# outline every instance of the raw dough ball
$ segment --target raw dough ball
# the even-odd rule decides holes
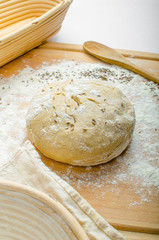
[[[48,157],[58,161],[74,165],[87,166],[95,165],[107,162],[121,154],[128,145],[131,139],[135,121],[135,117],[134,110],[131,104],[122,92],[115,87],[107,86],[103,83],[99,81],[78,82],[70,81],[65,82],[57,81],[41,90],[32,100],[29,109],[26,120],[29,137],[31,141],[42,153]]]

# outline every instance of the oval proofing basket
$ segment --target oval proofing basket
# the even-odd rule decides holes
[[[1,181],[0,184],[0,239],[6,240],[10,239],[23,240],[55,240],[53,239],[60,240],[64,239],[67,240],[88,240],[88,238],[82,227],[80,225],[66,208],[58,202],[54,200],[45,194],[41,192],[30,187],[6,181]]]
[[[0,62],[0,66],[4,65],[10,61],[34,48],[46,41],[49,37],[55,35],[60,29],[65,16],[70,5],[73,0],[10,0],[0,0]]]

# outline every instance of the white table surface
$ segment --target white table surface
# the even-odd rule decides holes
[[[56,42],[78,44],[82,44],[86,41],[90,40],[99,42],[109,46],[113,48],[122,49],[141,51],[146,52],[159,53],[159,0],[73,0],[68,12],[63,23],[62,28],[58,34],[48,41]]]

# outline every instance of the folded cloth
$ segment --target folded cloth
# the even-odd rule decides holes
[[[66,182],[62,179],[55,173],[48,168],[41,160],[39,155],[33,146],[30,141],[26,141],[23,145],[11,160],[0,169],[0,180],[7,180],[23,184],[28,185],[41,191],[47,194],[52,198],[58,201],[66,207],[81,225],[90,239],[95,240],[125,240],[127,239],[123,236],[108,223],[102,216],[97,213],[85,199],[81,197],[79,193],[75,190]]]

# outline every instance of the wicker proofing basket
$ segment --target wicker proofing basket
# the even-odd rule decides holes
[[[0,239],[6,240],[11,239],[28,240],[63,240],[61,239],[70,240],[88,240],[88,238],[82,227],[80,225],[66,208],[58,202],[54,200],[45,194],[41,192],[30,187],[6,181],[1,181],[0,184]]]
[[[0,66],[1,66],[32,49],[43,43],[47,39],[51,36],[55,35],[60,29],[65,16],[70,5],[73,0],[0,0],[0,62]]]

